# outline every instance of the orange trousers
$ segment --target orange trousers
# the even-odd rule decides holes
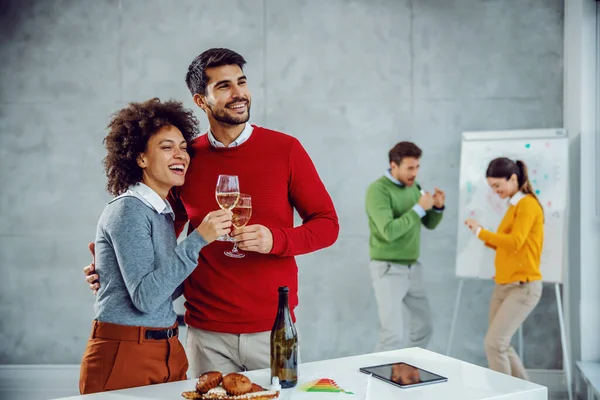
[[[175,381],[185,380],[188,367],[188,361],[184,349],[177,336],[163,339],[146,339],[146,331],[158,329],[133,326],[127,326],[102,322],[94,321],[91,334],[81,363],[79,387],[81,394],[86,394]],[[177,328],[177,324],[169,328]]]

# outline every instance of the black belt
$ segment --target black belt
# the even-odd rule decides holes
[[[145,332],[145,339],[150,340],[159,340],[170,339],[170,338],[178,336],[178,327],[174,327],[176,328],[172,328],[160,330],[148,330],[148,328]]]

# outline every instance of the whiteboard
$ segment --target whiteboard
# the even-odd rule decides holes
[[[541,271],[544,282],[562,283],[565,263],[568,196],[568,138],[565,129],[546,129],[539,130],[496,131],[484,132],[464,132],[462,136],[459,187],[459,204],[456,261],[456,273],[458,277],[471,278],[492,279],[495,274],[494,263],[495,251],[483,245],[463,223],[469,217],[476,218],[483,227],[495,232],[508,206],[508,200],[503,200],[492,191],[484,175],[490,160],[499,157],[507,157],[515,160],[520,159],[526,163],[532,185],[545,210],[544,239],[541,261]]]

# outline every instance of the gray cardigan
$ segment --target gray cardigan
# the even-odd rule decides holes
[[[96,261],[96,268],[100,278],[100,286],[95,305],[96,319],[100,321],[133,326],[160,327],[170,327],[176,322],[176,316],[173,306],[173,300],[183,293],[180,286],[196,267],[200,251],[207,243],[195,230],[178,245],[174,229],[172,212],[160,213],[147,202],[131,191],[114,199],[107,205],[98,222],[95,245]]]

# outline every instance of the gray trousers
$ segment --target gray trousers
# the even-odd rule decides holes
[[[430,307],[423,281],[423,266],[418,262],[409,266],[383,261],[371,260],[370,267],[372,282],[378,307],[378,312],[380,320],[380,327],[379,340],[375,348],[375,352],[398,349],[408,347],[417,347],[426,348],[432,336],[432,324]]]
[[[215,332],[194,328],[188,325],[186,345],[186,350],[189,366],[187,374],[188,379],[196,379],[202,374],[209,371],[221,371],[223,375],[233,372],[269,368],[270,364],[270,331],[248,334],[232,334]]]
[[[189,366],[187,373],[188,379],[196,379],[202,374],[209,371],[221,371],[223,375],[229,373],[268,368],[270,367],[270,331],[247,334],[234,334],[214,332],[195,328],[188,325],[185,350],[187,355]],[[300,350],[302,337],[297,324],[296,328]],[[301,364],[301,357],[298,353],[298,364]]]

